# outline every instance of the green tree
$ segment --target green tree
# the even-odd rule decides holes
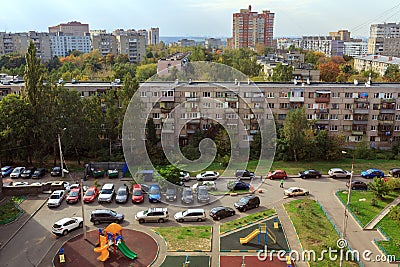
[[[386,195],[389,193],[390,189],[386,182],[385,183],[384,179],[378,178],[374,178],[372,182],[368,183],[368,189],[372,191],[375,196],[380,199],[383,199],[385,195]]]
[[[146,132],[147,137],[146,138],[148,142],[152,145],[156,145],[158,143],[158,139],[156,134],[156,130],[154,122],[152,118],[149,118],[148,122],[147,123],[147,134]]]
[[[150,78],[157,73],[157,64],[153,63],[154,64],[149,64],[138,66],[136,69],[136,79],[143,82]]]
[[[218,132],[214,140],[216,145],[217,151],[217,156],[219,160],[223,159],[226,156],[230,157],[231,147],[230,137],[224,128],[221,128]]]
[[[162,167],[157,170],[160,175],[170,183],[178,185],[180,181],[180,169],[177,168],[173,165],[169,165]]]
[[[293,67],[290,65],[283,65],[282,63],[278,63],[276,67],[273,70],[273,75],[271,76],[271,80],[277,82],[291,81],[293,77]]]
[[[399,82],[400,80],[400,73],[399,66],[394,64],[390,64],[387,68],[384,74],[384,77],[386,81],[391,82]]]
[[[289,111],[283,125],[283,135],[286,142],[289,147],[290,147],[294,160],[297,161],[300,159],[301,152],[303,149],[306,141],[305,130],[309,128],[307,119],[304,108],[300,109],[296,109]]]

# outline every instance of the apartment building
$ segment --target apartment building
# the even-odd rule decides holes
[[[196,41],[191,39],[187,39],[185,38],[177,41],[177,45],[183,47],[191,47],[196,46]]]
[[[276,45],[277,49],[280,49],[287,50],[292,46],[295,48],[301,48],[301,40],[303,39],[297,38],[278,38],[274,41],[276,41]]]
[[[303,36],[302,39],[301,44],[301,48],[305,50],[311,50],[324,53],[327,56],[343,56],[344,45],[344,41],[340,40],[336,40],[332,37],[328,36]]]
[[[160,41],[159,33],[159,29],[158,27],[154,28],[152,26],[147,32],[147,42],[145,42],[149,45],[155,45],[159,43]]]
[[[105,30],[93,30],[95,31],[90,31],[91,45],[91,50],[98,50],[102,56],[105,56],[109,54],[117,55],[118,51],[117,39],[116,38],[113,34],[105,32],[107,31]]]
[[[344,42],[344,50],[343,54],[348,56],[355,57],[366,56],[368,53],[368,43],[366,42]]]
[[[347,30],[339,30],[336,32],[329,32],[329,36],[336,40],[341,40],[346,42],[351,41],[350,34],[351,33]]]
[[[145,57],[146,53],[146,45],[145,36],[140,34],[136,31],[132,29],[128,30],[118,29],[113,31],[113,35],[116,37],[118,48],[118,54],[127,55],[130,63],[137,63],[142,61]]]
[[[381,24],[372,24],[370,27],[370,36],[368,40],[368,54],[382,55],[391,56],[400,56],[400,23],[385,23]]]
[[[51,26],[47,29],[49,29],[49,33],[52,33],[57,34],[61,32],[65,35],[80,36],[86,36],[89,32],[89,24],[82,24],[81,22],[73,21],[72,22],[64,23],[59,24],[55,26]]]
[[[367,55],[369,56],[355,57],[354,60],[354,67],[357,71],[361,72],[362,71],[367,71],[371,70],[378,73],[382,76],[384,75],[386,70],[389,65],[395,65],[400,66],[400,58],[390,56],[372,55]]]
[[[222,42],[220,38],[206,38],[205,41],[205,47],[209,49],[215,49],[222,48]]]
[[[273,38],[273,34],[274,18],[275,14],[267,10],[262,11],[262,13],[255,12],[251,10],[251,6],[249,6],[248,9],[241,9],[239,13],[233,13],[233,31],[232,48],[241,48],[245,47],[254,48],[258,44],[264,45],[270,47],[274,46]]]

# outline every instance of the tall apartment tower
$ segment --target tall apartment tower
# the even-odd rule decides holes
[[[58,25],[49,27],[49,33],[56,33],[56,34],[61,32],[65,35],[82,36],[86,36],[89,31],[89,24],[83,24],[80,22],[74,21],[66,23],[62,23]]]
[[[349,42],[351,40],[350,36],[350,32],[347,30],[339,30],[336,32],[329,32],[329,36],[333,38],[335,40],[341,40],[347,42]]]
[[[385,23],[381,24],[372,24],[370,27],[370,36],[368,40],[368,54],[382,55],[389,56],[400,56],[400,23]]]
[[[254,47],[258,44],[266,45],[270,47],[273,46],[273,34],[274,16],[275,14],[270,12],[269,10],[265,10],[261,13],[253,12],[251,10],[251,6],[249,6],[248,9],[241,9],[239,13],[233,13],[233,48]]]
[[[98,50],[102,56],[105,56],[109,54],[117,55],[118,51],[117,52],[117,47],[118,47],[116,38],[113,34],[105,32],[107,31],[105,30],[96,30],[92,31],[91,29],[90,33],[91,43],[91,50]]]
[[[148,33],[147,44],[150,45],[155,45],[159,43],[160,42],[159,35],[159,29],[158,27],[156,28],[150,28],[147,33]]]
[[[134,30],[128,30],[117,29],[112,34],[116,36],[118,48],[118,54],[127,55],[131,63],[137,63],[143,60],[145,56],[146,52],[145,44],[145,37]]]

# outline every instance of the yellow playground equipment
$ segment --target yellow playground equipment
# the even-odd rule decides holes
[[[244,238],[240,238],[240,244],[246,244],[251,241],[251,240],[257,236],[258,238],[258,244],[262,243],[261,242],[261,235],[263,235],[265,244],[267,244],[268,240],[268,236],[276,245],[276,235],[271,231],[269,229],[266,224],[267,223],[260,223],[258,229],[256,229]]]

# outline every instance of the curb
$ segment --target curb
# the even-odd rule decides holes
[[[245,224],[237,227],[231,230],[228,230],[219,234],[220,236],[220,237],[228,233],[233,232],[242,228],[246,228],[251,225],[259,222],[265,220],[269,219],[276,216],[277,218],[277,214],[275,209],[273,208],[275,211],[275,213],[266,217],[261,218],[259,219]]]

